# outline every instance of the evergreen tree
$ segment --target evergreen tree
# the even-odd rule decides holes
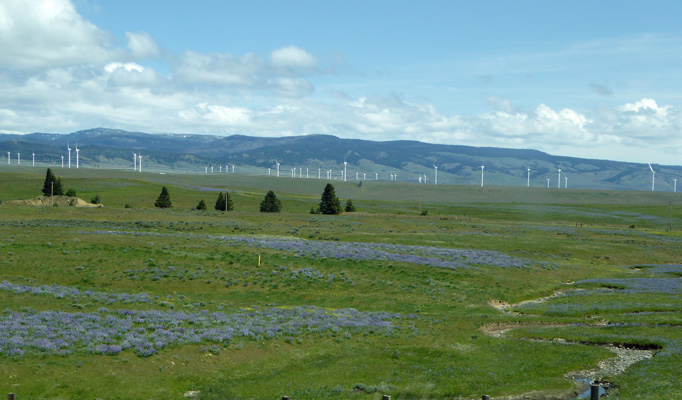
[[[51,170],[52,169],[48,168],[46,174],[46,176],[43,187],[42,192],[45,196],[58,195],[57,190],[61,185],[58,188],[56,182],[57,178]],[[54,183],[54,188],[53,186]]]
[[[61,177],[56,177],[54,184],[53,194],[56,195],[60,196],[64,194],[63,191],[63,189]]]
[[[349,199],[346,204],[345,209],[346,212],[355,212],[356,210],[355,206],[353,204],[351,199]]]
[[[228,211],[233,210],[234,207],[233,202],[231,198],[227,192],[223,193],[224,192],[220,192],[216,201],[215,207],[214,208],[219,211]]]
[[[266,195],[264,199],[260,204],[260,212],[280,212],[282,206],[280,200],[276,198],[276,196],[273,191],[269,191]]]
[[[154,206],[160,208],[168,208],[172,207],[172,203],[171,202],[169,193],[166,187],[164,185],[160,194],[156,201],[155,200]]]
[[[334,186],[328,183],[325,188],[323,193],[321,197],[320,208],[320,213],[328,215],[337,215],[341,213],[341,207],[340,200],[336,196]]]
[[[207,210],[207,206],[204,200],[202,198],[196,207],[197,210]]]

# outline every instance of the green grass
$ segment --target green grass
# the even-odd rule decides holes
[[[93,301],[0,291],[0,310],[94,312],[104,306],[110,309],[146,309],[232,313],[244,308],[305,305],[418,315],[416,319],[395,320],[401,329],[389,336],[369,331],[306,333],[292,339],[237,339],[209,352],[210,343],[169,347],[146,359],[127,351],[114,356],[92,355],[77,350],[73,355],[29,354],[0,361],[0,392],[17,393],[19,398],[123,398],[182,399],[187,391],[200,391],[202,399],[243,398],[266,399],[288,395],[296,399],[379,399],[383,393],[399,399],[430,398],[479,398],[483,394],[510,396],[536,391],[555,398],[572,392],[578,384],[563,377],[568,372],[592,368],[612,353],[594,343],[613,342],[660,346],[659,356],[631,367],[623,375],[608,377],[620,398],[646,398],[643,387],[654,397],[679,397],[679,388],[659,382],[661,375],[672,383],[681,366],[679,325],[682,313],[676,294],[657,293],[589,292],[598,286],[568,283],[595,278],[661,277],[647,268],[634,270],[621,266],[639,264],[673,264],[682,259],[682,212],[673,207],[673,230],[669,230],[669,193],[550,190],[516,188],[437,186],[382,182],[333,182],[342,201],[351,198],[360,212],[337,216],[309,215],[310,208],[317,205],[326,181],[267,177],[137,174],[125,171],[54,169],[57,174],[85,200],[99,193],[105,208],[46,207],[42,208],[0,206],[0,280],[33,285],[53,284],[116,293],[146,293],[160,298],[150,303],[105,305]],[[539,263],[533,268],[503,268],[485,264],[451,270],[404,262],[319,258],[279,250],[226,244],[216,236],[299,238],[327,243],[362,242],[496,251]],[[0,201],[37,197],[45,174],[26,167],[17,173],[0,168]],[[518,314],[504,314],[489,305],[490,299],[515,303],[574,288],[586,289],[586,295],[557,297],[542,303],[517,307]],[[284,207],[280,214],[260,214],[257,207],[267,191],[274,190]],[[224,213],[211,210],[218,193],[205,188],[230,189],[236,210]],[[480,329],[491,324],[518,324],[505,338],[488,337]],[[152,206],[163,185],[168,186],[174,207],[163,211]],[[323,279],[293,279],[291,272],[306,268],[317,270]],[[576,343],[565,345],[524,338],[563,338]],[[210,206],[208,211],[190,210],[202,199]],[[428,216],[418,216],[420,195],[422,209],[429,209]],[[595,328],[593,322],[621,324]],[[97,231],[114,231],[128,234],[93,234]],[[523,327],[557,324],[561,327]]]

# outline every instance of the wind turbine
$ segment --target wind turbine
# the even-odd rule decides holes
[[[279,166],[280,168],[280,163],[276,161],[277,171],[277,172],[276,176],[279,177],[280,175]]]
[[[363,173],[363,180],[366,180],[366,173]]]
[[[344,161],[344,169],[343,173],[344,177],[343,176],[344,183],[346,180],[346,169],[347,163],[348,162]]]
[[[64,157],[65,156],[61,155],[61,168],[64,168]]]
[[[559,167],[558,172],[558,186],[556,187],[560,188],[561,176],[561,170]]]
[[[307,166],[306,171],[306,179],[310,178],[309,177],[309,169]]]
[[[435,175],[434,184],[437,184],[437,175],[438,167],[435,165],[433,165],[435,170]]]
[[[215,173],[214,172],[214,168],[215,167],[211,166],[211,174]]]
[[[485,186],[484,185],[484,166],[481,166],[481,187]]]
[[[652,173],[652,191],[654,191],[655,187],[655,172],[650,163],[648,163],[650,169]]]
[[[529,167],[527,170],[527,187],[530,187],[530,174],[531,170]]]
[[[358,177],[359,172],[356,171],[356,175],[355,180],[356,180],[360,179]]]
[[[67,141],[68,157],[68,168],[72,167],[71,166],[71,150],[70,146]]]
[[[550,178],[547,178],[547,188],[549,188],[550,184]]]
[[[18,165],[20,165],[20,153],[17,153]]]
[[[134,167],[134,171],[138,170],[137,169],[137,154],[133,152],[132,155],[133,153]]]
[[[321,168],[318,168],[318,179],[321,179]]]
[[[208,174],[208,166],[205,166],[205,174]]]
[[[378,180],[378,174],[379,173],[375,172],[375,181]]]
[[[32,166],[35,167],[35,154],[33,151],[32,156]]]
[[[563,178],[565,179],[565,189],[567,189],[567,185],[568,177]]]
[[[235,167],[233,164],[232,169],[232,173],[235,173]]]
[[[7,160],[8,158],[8,165],[12,164],[11,163],[11,153],[9,152],[7,153],[8,157]]]
[[[674,184],[674,193],[676,193],[676,189],[677,179],[675,178],[673,178]]]
[[[139,162],[139,171],[141,174],[142,170],[142,157],[141,152],[138,156]]]
[[[220,165],[219,168],[219,173],[222,173],[222,165]]]
[[[77,143],[75,148],[76,152],[76,167],[78,170],[79,166],[79,148],[78,150]]]

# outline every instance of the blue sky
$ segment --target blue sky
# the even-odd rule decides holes
[[[137,131],[229,135],[281,136],[318,133],[376,140],[412,139],[435,143],[536,149],[559,155],[681,165],[682,156],[681,76],[682,54],[682,2],[600,1],[245,1],[1,0],[0,9],[0,132],[67,132],[99,126]]]

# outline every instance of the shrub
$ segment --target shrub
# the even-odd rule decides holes
[[[204,200],[202,198],[196,207],[197,210],[207,210],[207,206]]]
[[[346,212],[355,212],[356,210],[355,206],[353,204],[351,199],[349,199],[346,204],[345,209]]]
[[[91,198],[90,202],[93,204],[99,204],[101,203],[101,199],[99,195],[100,194],[96,194],[93,198]]]
[[[130,204],[128,203],[126,203],[124,207],[125,208],[132,208]]]
[[[71,188],[69,188],[66,193],[66,196],[71,197],[77,197],[77,193],[75,189]]]

